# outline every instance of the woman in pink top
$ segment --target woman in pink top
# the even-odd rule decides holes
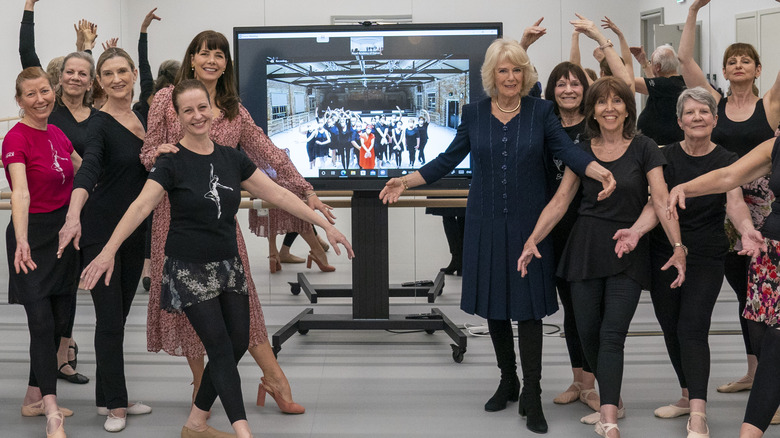
[[[215,142],[230,147],[241,146],[251,160],[262,170],[272,169],[276,176],[275,182],[306,200],[311,208],[319,210],[333,223],[333,217],[329,208],[318,199],[311,186],[297,171],[283,150],[277,148],[255,123],[246,109],[239,103],[228,42],[224,35],[213,31],[204,31],[194,37],[187,50],[175,83],[192,78],[200,80],[208,88],[214,115],[209,137]],[[194,393],[197,393],[204,366],[205,349],[187,319],[182,315],[168,313],[160,309],[160,294],[165,242],[170,220],[170,205],[166,197],[155,209],[152,230],[151,286],[147,322],[147,347],[150,352],[164,350],[169,354],[187,357],[193,375]],[[275,357],[269,343],[261,308],[254,284],[250,275],[246,246],[237,226],[237,240],[239,252],[247,277],[250,294],[250,353],[263,371],[264,376],[258,390],[258,404],[263,404],[265,391],[272,395],[283,412],[290,413],[303,413],[305,408],[293,402],[289,384]],[[147,134],[140,158],[149,170],[159,154],[172,151],[172,146],[183,137],[182,130],[171,99],[172,87],[160,90],[156,95],[149,112]],[[271,235],[293,231],[312,230],[311,224],[287,214],[274,214],[266,224],[249,220],[253,229],[262,227],[266,233]]]
[[[23,112],[23,118],[7,134],[2,145],[2,160],[12,192],[12,217],[6,232],[6,244],[9,272],[8,291],[9,303],[23,305],[27,314],[30,337],[30,377],[21,412],[23,416],[47,415],[46,434],[48,438],[65,438],[63,416],[73,415],[72,411],[58,406],[56,392],[57,343],[67,328],[78,283],[78,252],[69,246],[58,259],[58,232],[65,220],[75,171],[80,165],[81,159],[64,133],[56,126],[48,124],[48,118],[54,108],[55,96],[50,78],[40,67],[28,67],[19,74],[16,81],[16,100]]]

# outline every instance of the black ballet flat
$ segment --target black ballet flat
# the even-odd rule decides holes
[[[151,281],[150,277],[146,276],[142,278],[142,285],[145,291],[150,291],[151,283]]]
[[[75,374],[71,375],[64,374],[61,370],[63,367],[69,365],[66,361],[66,363],[61,364],[57,372],[57,377],[59,378],[75,384],[84,384],[89,383],[90,379],[87,377],[77,372]]]

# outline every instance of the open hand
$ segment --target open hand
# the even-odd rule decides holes
[[[622,32],[618,26],[610,19],[606,16],[600,21],[602,22],[601,27],[605,29],[609,29],[613,31],[616,35],[622,35]]]
[[[87,290],[91,290],[97,283],[101,276],[105,273],[105,285],[108,286],[114,269],[114,254],[107,253],[104,249],[90,263],[83,271],[80,277],[80,288]]]
[[[31,250],[27,241],[17,241],[14,257],[14,267],[17,274],[21,271],[25,274],[37,268],[37,264],[31,259]]]
[[[525,277],[527,274],[527,267],[530,263],[534,257],[540,260],[542,257],[536,245],[529,238],[525,244],[522,252],[518,260],[517,270],[521,273],[521,277]]]
[[[102,47],[104,51],[108,50],[110,48],[117,47],[118,45],[118,38],[114,37],[115,38],[111,38],[103,43],[102,42]]]
[[[670,287],[675,288],[680,287],[683,283],[685,279],[686,259],[685,252],[681,250],[675,250],[670,258],[667,262],[660,270],[665,271],[671,267],[676,267],[678,274],[676,278],[672,283]]]
[[[57,255],[58,260],[62,255],[67,246],[72,241],[75,249],[79,251],[79,242],[81,235],[81,225],[79,220],[70,220],[66,218],[65,223],[58,234],[59,240]]]
[[[306,199],[307,204],[312,210],[316,210],[320,211],[323,215],[331,224],[335,224],[336,217],[333,213],[333,208],[329,205],[324,203],[314,194]]]
[[[627,254],[636,248],[640,238],[641,237],[638,232],[630,229],[619,229],[612,238],[616,241],[615,252],[618,258],[622,258],[623,254]]]
[[[520,41],[520,45],[526,50],[535,42],[540,38],[546,34],[547,28],[540,26],[541,23],[545,17],[541,17],[531,26],[525,29],[522,37]]]
[[[349,242],[345,236],[338,230],[332,226],[325,230],[328,241],[331,245],[337,255],[341,254],[338,244],[342,244],[347,252],[347,255],[350,260],[354,258],[354,252]]]
[[[156,7],[150,11],[145,17],[142,23],[141,28],[141,33],[147,33],[148,28],[149,26],[152,22],[154,20],[160,21],[161,17],[157,16],[154,12],[158,9]]]
[[[379,197],[384,204],[391,204],[396,202],[404,191],[405,189],[404,185],[400,178],[392,178],[387,182],[385,186],[380,193]]]
[[[767,251],[767,245],[761,233],[757,230],[753,229],[753,230],[741,236],[742,249],[737,253],[740,255],[746,255],[750,257],[755,257]]]

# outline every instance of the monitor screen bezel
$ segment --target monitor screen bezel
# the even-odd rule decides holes
[[[472,22],[470,23],[424,23],[402,24],[386,24],[324,25],[286,26],[242,26],[233,28],[233,58],[236,83],[240,96],[240,64],[239,35],[250,33],[282,33],[320,32],[393,31],[454,30],[496,30],[496,38],[502,38],[503,23],[499,22]],[[388,178],[365,179],[361,178],[306,178],[313,186],[315,190],[381,190]],[[429,189],[466,189],[470,186],[471,176],[452,175],[445,177],[425,187]],[[474,102],[482,96],[469,96],[469,104]],[[256,121],[260,127],[265,126],[265,121]]]

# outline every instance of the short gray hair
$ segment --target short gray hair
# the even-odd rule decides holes
[[[699,103],[707,105],[713,116],[717,116],[717,110],[718,112],[717,104],[711,93],[702,87],[693,87],[695,88],[690,88],[683,91],[678,98],[676,108],[677,118],[681,119],[685,104],[688,99],[693,100]]]
[[[658,65],[660,72],[664,74],[675,73],[678,71],[679,61],[673,47],[669,45],[662,45],[655,49],[655,50],[651,55],[652,66]]]

